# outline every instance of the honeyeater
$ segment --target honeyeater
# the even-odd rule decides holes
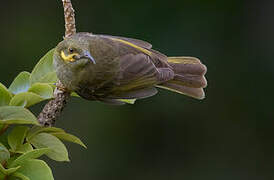
[[[198,99],[203,99],[205,96],[203,89],[208,84],[204,76],[207,70],[206,66],[201,63],[199,59],[192,57],[169,57],[155,50],[151,49],[152,45],[144,41],[130,38],[106,35],[98,35],[90,33],[78,33],[65,39],[56,46],[54,54],[54,65],[56,69],[57,76],[64,86],[69,91],[74,91],[80,96],[89,100],[96,100],[115,105],[124,104],[123,99],[137,99],[149,97],[157,93],[156,87],[165,89],[189,96]]]

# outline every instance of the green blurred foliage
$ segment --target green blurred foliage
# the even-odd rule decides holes
[[[151,42],[155,49],[172,56],[180,55],[198,56],[208,68],[207,78],[209,86],[206,90],[207,99],[199,101],[170,92],[160,90],[159,94],[151,98],[138,101],[133,105],[114,107],[95,102],[91,102],[73,97],[56,125],[81,137],[87,146],[87,150],[71,145],[70,157],[71,163],[59,164],[49,161],[56,179],[90,179],[105,180],[109,179],[120,180],[134,179],[138,180],[163,179],[182,180],[180,179],[203,180],[221,179],[226,180],[259,179],[274,179],[273,127],[274,111],[273,112],[274,87],[272,83],[274,75],[273,50],[274,30],[273,15],[274,2],[270,0],[256,1],[229,0],[225,1],[209,0],[152,1],[100,0],[73,0],[77,21],[77,30],[81,31],[134,37]],[[61,41],[64,33],[63,11],[61,0],[53,1],[32,0],[26,1],[2,1],[0,9],[1,25],[1,39],[0,50],[1,54],[0,71],[1,82],[7,87],[21,70],[30,72],[39,58]],[[38,113],[42,106],[36,106],[33,110]]]
[[[69,162],[68,151],[62,140],[78,144],[86,148],[86,145],[77,137],[71,134],[67,133],[62,129],[53,127],[41,127],[32,112],[25,108],[53,98],[53,89],[57,79],[53,65],[53,50],[51,50],[44,56],[43,56],[35,66],[31,73],[24,71],[18,74],[8,89],[0,82],[0,179],[11,180],[18,180],[18,178],[24,180],[37,180],[37,178],[45,180],[52,180],[54,179],[50,168],[45,161],[36,159],[45,154],[50,159],[61,162]],[[35,126],[30,127],[26,126],[17,126],[22,124],[31,124]],[[12,125],[12,130],[9,129]]]

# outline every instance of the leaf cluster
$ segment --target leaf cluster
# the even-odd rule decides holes
[[[62,141],[67,141],[78,144],[86,148],[80,139],[73,135],[66,132],[62,129],[53,127],[41,127],[38,122],[36,116],[27,108],[43,101],[53,98],[54,84],[57,80],[56,74],[53,67],[53,58],[52,58],[54,50],[51,50],[40,60],[31,73],[27,72],[21,72],[14,80],[8,88],[0,83],[0,179],[9,180],[15,180],[19,179],[24,180],[38,180],[36,179],[50,180],[54,179],[50,168],[44,160],[37,159],[44,155],[53,160],[58,161],[69,161],[68,150]]]

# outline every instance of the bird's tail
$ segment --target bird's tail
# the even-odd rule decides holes
[[[192,57],[168,57],[168,62],[171,67],[172,67],[175,74],[174,79],[168,81],[162,84],[158,85],[158,87],[176,92],[182,94],[195,98],[200,99],[204,99],[205,95],[203,88],[207,87],[207,82],[205,76],[204,76],[207,70],[206,66],[201,63],[199,59]]]

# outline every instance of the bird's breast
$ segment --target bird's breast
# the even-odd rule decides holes
[[[87,98],[87,100],[89,96],[104,96],[109,92],[110,92],[114,85],[113,81],[116,77],[119,71],[119,62],[115,62],[115,60],[111,59],[100,59],[99,62],[97,58],[97,62],[95,65],[91,64],[82,69],[81,71],[75,72],[75,76],[78,78],[72,78],[71,80],[75,82],[71,83],[76,85],[74,88],[79,94],[80,95]]]

